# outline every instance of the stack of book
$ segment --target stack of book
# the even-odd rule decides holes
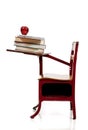
[[[43,54],[44,52],[44,50],[46,47],[44,38],[37,37],[27,36],[20,35],[15,37],[14,45],[16,46],[15,50],[23,52],[27,52],[37,54]]]

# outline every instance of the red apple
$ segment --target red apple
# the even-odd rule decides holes
[[[27,35],[28,31],[29,33],[29,28],[26,26],[22,26],[20,30],[22,34],[23,35]]]

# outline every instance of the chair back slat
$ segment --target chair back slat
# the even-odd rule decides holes
[[[71,77],[74,81],[75,83],[75,79],[76,67],[77,55],[79,42],[73,42],[72,47],[70,59],[70,75]]]

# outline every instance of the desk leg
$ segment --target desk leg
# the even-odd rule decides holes
[[[39,101],[39,104],[33,107],[33,109],[37,111],[32,115],[29,117],[33,119],[39,112],[41,108],[41,101]],[[41,56],[39,56],[39,75],[43,76],[41,75],[43,75],[43,57]],[[36,110],[37,106],[39,108]]]
[[[41,108],[41,102],[39,102],[37,111],[31,116],[29,117],[33,119],[36,115],[38,115],[39,112]]]
[[[42,77],[43,73],[43,57],[41,56],[39,56],[39,73]]]
[[[37,110],[36,109],[39,105],[39,104],[35,106],[34,105],[33,110]]]

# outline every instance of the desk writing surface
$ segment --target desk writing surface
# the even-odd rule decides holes
[[[31,55],[38,56],[45,56],[49,55],[49,53],[37,54],[32,53],[28,52],[19,51],[17,50],[7,49],[7,51],[20,53]]]
[[[49,55],[49,53],[37,54],[26,52],[16,50],[12,49],[7,49],[6,51],[19,53],[30,55],[34,56],[38,56],[39,58],[39,75],[43,75],[43,64],[42,61],[43,63],[42,58],[44,57],[48,57]]]

